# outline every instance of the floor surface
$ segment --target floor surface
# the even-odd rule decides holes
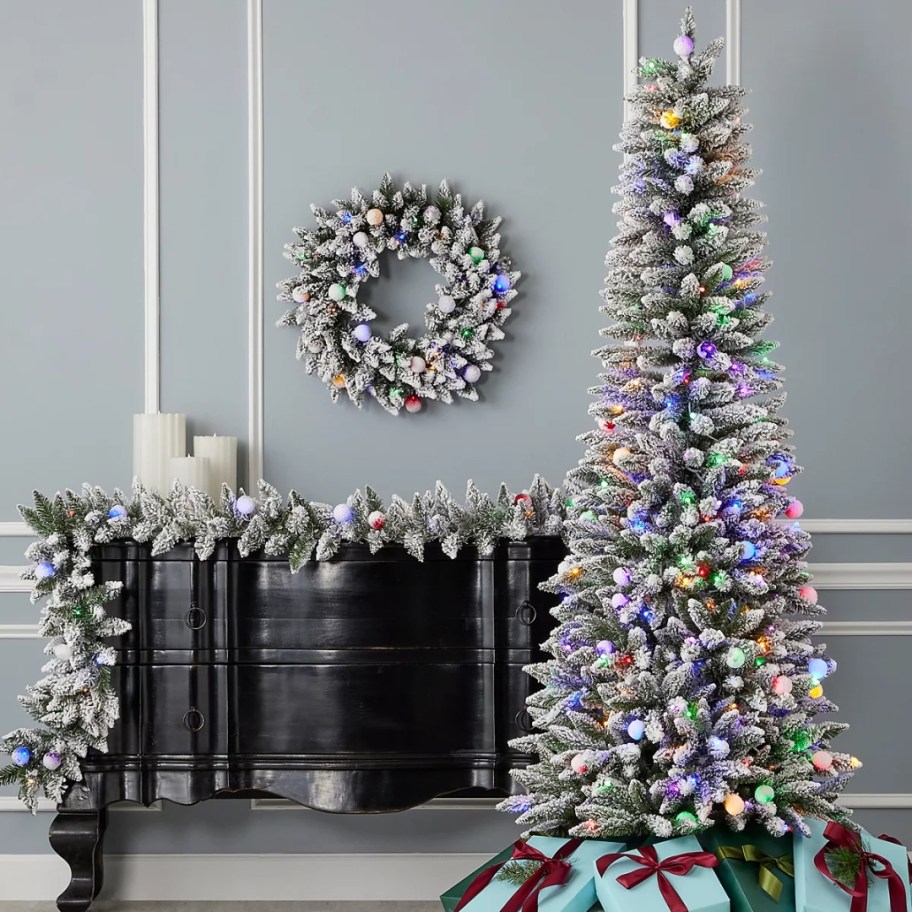
[[[442,912],[440,902],[369,902],[228,902],[107,902],[100,900],[91,907],[90,912]],[[0,912],[56,912],[56,904],[52,902],[0,902]]]

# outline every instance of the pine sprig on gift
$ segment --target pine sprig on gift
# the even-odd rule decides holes
[[[540,870],[542,862],[531,860],[512,860],[505,863],[497,873],[495,879],[501,880],[519,886],[524,884]]]
[[[868,851],[867,847],[855,848],[843,846],[838,846],[826,852],[825,856],[829,870],[839,883],[851,888],[854,886],[862,861],[861,851]],[[871,882],[871,875],[869,870],[868,875],[868,881]]]

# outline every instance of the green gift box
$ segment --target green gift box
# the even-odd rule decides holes
[[[703,848],[717,855],[721,862],[715,872],[730,897],[732,912],[796,912],[793,871],[793,841],[791,835],[776,838],[760,828],[750,828],[741,832],[734,832],[718,826],[698,835]]]
[[[470,885],[481,872],[492,865],[505,862],[512,857],[512,845],[486,862],[440,896],[441,903],[445,912],[452,912]]]

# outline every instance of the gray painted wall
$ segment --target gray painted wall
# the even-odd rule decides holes
[[[404,495],[440,479],[460,490],[469,476],[490,489],[503,479],[518,488],[537,470],[556,482],[581,453],[573,437],[588,426],[586,390],[594,378],[603,256],[615,226],[610,210],[618,158],[611,149],[621,120],[621,3],[463,0],[459,5],[402,0],[393,8],[364,0],[330,4],[264,0],[266,477],[331,502],[364,483]],[[755,163],[767,170],[754,192],[769,205],[776,331],[789,372],[790,409],[806,474],[794,484],[812,517],[912,517],[906,367],[899,355],[912,327],[901,266],[912,244],[912,185],[903,177],[912,139],[903,90],[912,74],[904,43],[912,28],[909,5],[744,0],[743,82],[753,88]],[[46,0],[41,5],[5,2],[0,59],[3,77],[0,245],[5,270],[4,331],[0,336],[0,520],[11,520],[32,486],[48,490],[91,480],[109,487],[130,481],[130,415],[142,407],[142,234],[141,13],[139,0]],[[415,418],[337,404],[294,360],[294,332],[274,329],[273,284],[290,272],[280,253],[295,224],[307,223],[309,204],[375,185],[386,168],[405,179],[433,184],[444,178],[503,218],[507,247],[526,278],[480,403],[430,409]],[[246,424],[246,25],[244,0],[161,0],[162,407],[190,413],[196,430],[244,435]],[[252,813],[244,802],[114,816],[108,846],[128,852],[494,851],[515,836],[511,821],[491,812],[414,811],[390,816],[340,817],[310,812]],[[867,761],[853,792],[909,792],[906,639],[868,636],[831,641],[842,670],[827,687],[854,726],[843,742]],[[435,279],[425,263],[391,264],[390,277],[372,289],[372,301],[388,325],[418,317]],[[0,638],[0,730],[21,724],[14,693],[38,673],[41,643]],[[819,535],[813,559],[820,561],[910,561],[909,536]],[[826,592],[833,620],[908,620],[909,592]],[[640,51],[668,54],[682,3],[640,0]],[[0,814],[0,853],[45,852],[48,815]],[[912,839],[912,812],[862,811],[865,825]],[[0,624],[30,623],[36,614],[25,595],[0,595]],[[725,30],[723,0],[694,2],[703,39]],[[22,540],[0,539],[0,565],[21,563]]]

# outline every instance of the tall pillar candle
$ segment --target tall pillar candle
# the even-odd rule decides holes
[[[186,416],[182,414],[172,414],[151,413],[133,415],[133,473],[143,484],[147,490],[167,495],[171,485],[170,458],[183,456],[186,452]]]
[[[193,436],[193,451],[195,456],[208,458],[210,470],[210,487],[208,492],[213,499],[217,501],[221,494],[222,485],[227,484],[233,491],[237,486],[237,437],[214,436]]]
[[[172,481],[180,481],[185,487],[192,487],[201,492],[208,493],[210,484],[210,462],[208,458],[195,456],[185,456],[181,457],[171,457],[170,462],[170,475]]]

